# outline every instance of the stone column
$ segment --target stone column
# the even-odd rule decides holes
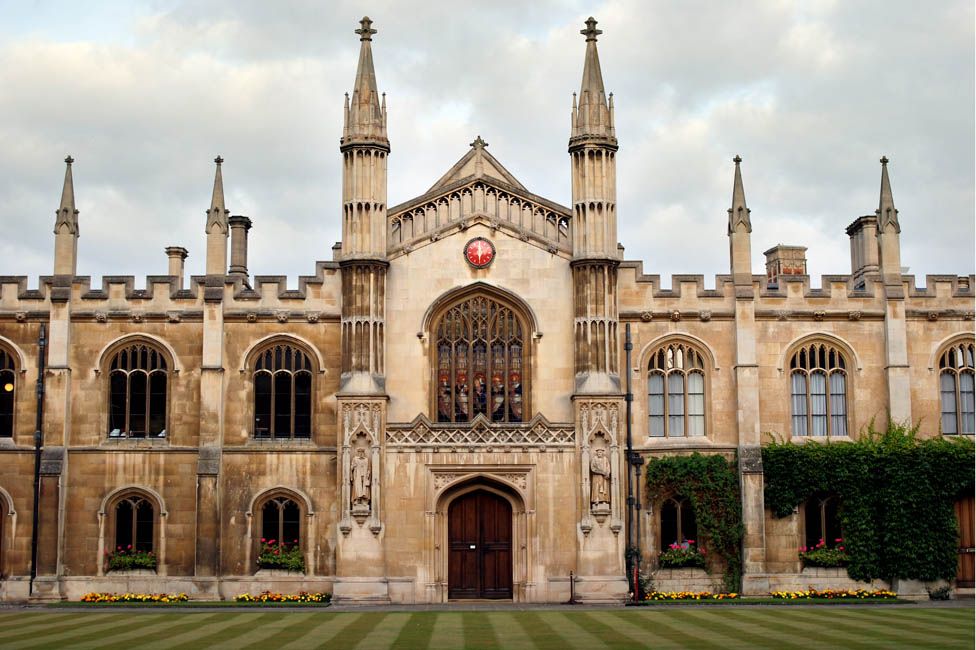
[[[248,253],[248,233],[253,223],[248,217],[240,215],[234,215],[229,218],[231,245],[229,275],[243,277],[246,284],[248,277],[247,261]]]
[[[168,258],[168,275],[177,278],[177,290],[182,290],[184,287],[184,270],[185,260],[188,255],[188,250],[182,247],[172,246],[165,249],[166,254]]]
[[[342,278],[341,333],[341,369],[340,394],[385,395],[385,289],[386,275],[389,263],[381,260],[359,260],[340,261]]]

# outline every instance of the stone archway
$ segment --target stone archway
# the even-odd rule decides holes
[[[528,507],[524,492],[529,470],[517,467],[518,474],[510,473],[501,478],[482,472],[464,472],[455,467],[455,472],[437,475],[437,480],[443,487],[434,490],[432,507],[428,514],[425,572],[432,580],[427,581],[427,602],[443,602],[456,598],[476,598],[509,599],[519,603],[533,597],[528,593],[535,589],[529,575],[532,546],[528,541],[534,530],[534,510]]]

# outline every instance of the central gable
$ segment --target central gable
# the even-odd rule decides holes
[[[423,195],[393,207],[388,211],[388,254],[393,256],[433,242],[452,231],[482,222],[497,230],[554,253],[572,254],[572,214],[569,208],[532,194],[496,159],[485,150],[486,144],[479,136],[471,145],[471,149]]]

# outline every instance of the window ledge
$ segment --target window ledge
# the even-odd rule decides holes
[[[726,447],[730,445],[721,445],[714,442],[707,436],[660,437],[653,437],[649,436],[644,438],[645,446],[650,447],[664,448],[707,447]]]
[[[844,435],[840,436],[790,436],[789,441],[797,444],[818,443],[854,442],[856,440],[848,435]]]
[[[244,445],[247,447],[299,448],[303,449],[315,447],[314,436],[307,438],[261,438],[249,437]]]
[[[140,569],[111,569],[107,571],[107,575],[149,576],[157,576],[157,569],[148,569],[142,568]]]
[[[119,448],[117,447],[144,449],[166,447],[170,446],[169,438],[148,437],[142,438],[136,438],[108,437],[100,440],[99,447],[104,448]]]

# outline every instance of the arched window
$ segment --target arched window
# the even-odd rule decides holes
[[[15,401],[16,377],[13,356],[0,347],[0,437],[11,437],[13,433],[13,428]]]
[[[133,551],[145,552],[154,551],[155,509],[151,501],[137,494],[133,494],[124,497],[117,502],[114,509],[115,513],[115,547],[124,550],[128,550],[130,546]]]
[[[667,498],[662,504],[660,511],[660,550],[663,552],[668,550],[671,544],[680,544],[688,540],[697,540],[697,526],[693,508],[688,500],[682,497]]]
[[[436,406],[438,422],[467,422],[480,414],[487,416],[493,422],[523,422],[525,408],[524,345],[523,322],[512,309],[487,296],[477,295],[454,305],[445,312],[434,329],[436,356]]]
[[[311,437],[313,368],[309,355],[299,347],[288,343],[278,342],[267,347],[257,355],[253,370],[254,390],[254,435],[258,438],[307,438]]]
[[[939,373],[941,412],[941,429],[943,434],[974,434],[976,430],[976,391],[974,391],[974,342],[961,342],[953,345],[944,351],[939,360]]]
[[[839,349],[826,342],[812,342],[798,349],[792,356],[790,364],[792,427],[794,436],[848,436],[847,409],[847,361]]]
[[[109,376],[109,436],[127,438],[166,437],[168,363],[164,353],[143,341],[126,345],[118,350],[112,358]]]
[[[660,437],[705,436],[705,365],[703,353],[686,342],[671,342],[652,353],[648,366],[647,385],[648,394],[649,436]]]
[[[268,500],[262,507],[262,538],[269,541],[273,540],[277,543],[288,546],[292,546],[299,543],[301,539],[301,511],[296,502],[286,497],[278,496]]]
[[[832,548],[843,536],[840,523],[839,510],[839,499],[834,495],[821,495],[813,496],[805,502],[805,546],[812,549],[821,541],[827,546]]]

